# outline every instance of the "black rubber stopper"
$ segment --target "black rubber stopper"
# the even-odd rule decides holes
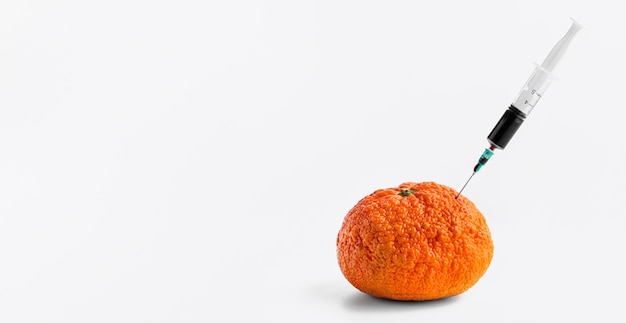
[[[522,124],[526,117],[523,113],[512,105],[505,111],[505,112],[496,125],[490,133],[487,138],[490,143],[497,148],[504,149],[514,135]]]

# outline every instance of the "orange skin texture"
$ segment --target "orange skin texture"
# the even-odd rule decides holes
[[[346,279],[359,290],[376,297],[398,300],[432,300],[458,295],[469,289],[483,276],[490,264],[494,250],[490,232],[484,217],[472,202],[463,196],[456,199],[457,192],[451,188],[432,182],[416,183],[408,182],[396,188],[380,189],[360,200],[346,215],[336,241],[339,266]],[[405,196],[400,195],[402,187],[415,191]]]

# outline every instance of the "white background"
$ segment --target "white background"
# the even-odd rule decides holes
[[[1,1],[0,6],[0,322],[370,322],[594,322],[623,321],[626,314],[625,216],[626,150],[625,110],[626,70],[626,26],[624,1]],[[558,76],[505,151],[499,151],[464,191],[487,217],[496,251],[488,273],[471,289],[460,296],[436,302],[407,303],[378,300],[358,292],[343,277],[336,262],[335,239],[345,214],[359,199],[377,189],[412,181],[435,181],[459,190],[487,143],[485,138],[538,64],[569,28],[571,16],[584,25],[555,72]]]

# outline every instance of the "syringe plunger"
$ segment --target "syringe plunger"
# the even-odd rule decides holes
[[[537,65],[533,73],[526,83],[512,105],[526,116],[531,112],[554,78],[552,72],[566,51],[571,41],[575,35],[582,27],[579,23],[572,19],[572,25],[568,31],[553,48],[541,65]]]

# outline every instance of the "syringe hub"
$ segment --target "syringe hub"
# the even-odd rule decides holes
[[[474,173],[478,172],[488,161],[492,156],[493,156],[495,147],[491,145],[491,147],[486,149],[480,157],[477,164],[475,165],[474,169]]]

